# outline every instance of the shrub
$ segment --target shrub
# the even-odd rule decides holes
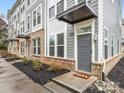
[[[61,71],[61,66],[60,66],[56,64],[51,64],[48,69],[48,71],[55,72]]]
[[[25,56],[22,60],[22,62],[24,65],[28,65],[30,62]]]
[[[32,62],[33,66],[33,70],[38,71],[40,71],[42,68],[42,64],[39,60],[35,60]]]

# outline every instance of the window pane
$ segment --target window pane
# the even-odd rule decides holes
[[[39,47],[40,45],[40,38],[37,38],[37,41]]]
[[[36,39],[33,39],[33,45],[35,48],[36,44]]]
[[[33,14],[33,26],[36,26],[36,11],[34,11]]]
[[[40,24],[41,22],[41,10],[40,6],[37,10],[37,24]]]
[[[40,54],[40,47],[39,46],[37,51],[39,56]]]
[[[34,47],[34,54],[36,54],[36,47]]]
[[[30,16],[28,16],[27,23],[28,29],[30,29]]]
[[[57,41],[58,39],[57,44],[58,45],[63,45],[64,43],[64,33],[60,34],[57,35]]]
[[[54,47],[50,47],[49,50],[49,56],[54,56]]]
[[[55,39],[53,34],[52,36],[50,36],[49,40],[49,44],[52,45],[56,44],[55,43]]]
[[[57,4],[57,14],[59,14],[63,12],[64,10],[64,0],[62,0],[58,3]]]
[[[109,58],[108,57],[108,45],[105,45],[105,59]]]
[[[41,22],[41,16],[38,16],[37,23],[40,24]]]
[[[57,56],[60,57],[64,57],[64,46],[57,46]]]
[[[50,18],[54,17],[55,13],[55,6],[54,6],[50,8],[49,11],[49,18]]]

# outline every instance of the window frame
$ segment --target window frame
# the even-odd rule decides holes
[[[57,4],[56,6],[57,10],[56,13],[57,11],[57,15],[58,14],[62,13],[64,10],[64,0],[60,0]],[[63,8],[62,6],[63,10],[63,11],[59,12],[58,11],[58,5],[61,3],[63,2]]]
[[[33,51],[33,53],[31,54],[38,56],[42,55],[41,54],[41,38],[39,37],[32,39]],[[40,44],[38,46],[38,38],[40,40]],[[38,50],[40,49],[40,54]],[[34,42],[35,40],[35,44],[34,46]],[[34,53],[34,51],[35,51],[35,52]]]
[[[23,41],[22,40],[20,46],[21,44],[20,49],[21,47],[20,51],[22,55],[23,54],[25,53],[25,42]]]
[[[27,17],[27,30],[30,30],[31,26],[31,22],[30,24],[31,20],[31,16],[29,14]]]
[[[55,35],[49,35],[49,56],[55,56]],[[50,48],[54,48],[54,52],[53,55],[50,55]],[[50,38],[53,38],[54,42],[54,44],[52,45],[50,45]]]
[[[41,23],[41,17],[42,13],[41,15],[42,10],[41,12],[41,8],[40,5],[37,9],[37,25],[40,25]],[[40,24],[39,21],[39,16],[40,18]]]
[[[55,8],[56,8],[54,4],[53,6],[52,6],[49,8],[49,19],[51,19],[55,17]],[[50,9],[54,8],[52,9],[54,9],[54,13],[53,16],[50,16],[51,15],[50,12],[51,13]]]
[[[57,56],[58,57],[64,58],[64,52],[65,54],[64,47],[64,42],[65,44],[64,37],[64,33],[60,33],[56,34],[56,42],[57,40],[56,46],[57,52],[56,50]],[[63,34],[63,44],[58,44],[58,35],[60,35]],[[63,56],[59,56],[58,53],[58,47],[63,47]]]
[[[35,9],[32,14],[33,18],[32,17],[33,22],[31,23],[33,23],[33,27],[36,27],[37,23],[37,14],[36,9]],[[34,12],[35,14],[35,19],[34,18]],[[35,25],[34,22],[34,20],[35,21]]]

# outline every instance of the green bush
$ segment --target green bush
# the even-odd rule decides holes
[[[28,65],[30,63],[30,59],[29,61],[25,56],[22,60],[22,62],[24,65]]]
[[[7,46],[3,44],[0,44],[0,49],[3,50],[7,50]]]
[[[33,70],[38,71],[40,71],[42,68],[42,64],[39,60],[35,60],[32,62],[33,66]]]
[[[51,64],[48,69],[48,71],[55,72],[61,71],[61,66],[59,66],[56,64]]]

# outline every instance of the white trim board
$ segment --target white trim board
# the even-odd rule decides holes
[[[94,60],[94,56],[92,56],[96,53],[94,53],[95,49],[94,46],[95,48],[94,43],[94,38],[95,28],[94,30],[95,27],[94,22],[95,24],[95,19],[92,19],[78,23],[74,25],[74,39],[75,37],[74,42],[74,54],[75,62],[75,66],[76,70],[78,70],[77,65],[78,67],[78,61],[77,63],[78,57],[77,49],[78,51],[77,42],[77,33],[76,32],[78,27],[86,27],[91,26],[91,30],[93,31],[91,31],[92,37],[92,42],[91,40],[92,44],[92,47],[91,45],[92,49],[91,62],[91,64]]]

